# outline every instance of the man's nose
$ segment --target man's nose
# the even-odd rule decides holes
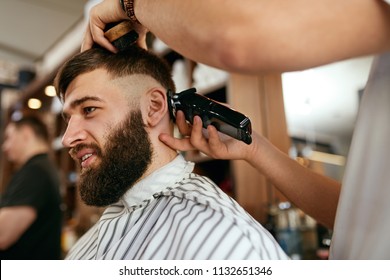
[[[87,136],[86,130],[84,128],[81,120],[79,120],[76,118],[71,118],[68,123],[66,130],[62,138],[62,144],[66,147],[73,147],[82,142],[86,140]]]

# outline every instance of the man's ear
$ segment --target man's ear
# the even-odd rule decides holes
[[[147,125],[151,127],[153,127],[157,125],[167,116],[168,112],[167,96],[165,91],[160,88],[154,88],[147,92],[146,97],[146,115],[145,113],[146,120],[145,120]]]

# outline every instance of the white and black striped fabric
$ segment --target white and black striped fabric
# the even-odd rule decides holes
[[[257,222],[241,207],[221,190],[208,178],[192,173],[194,164],[186,161],[180,154],[175,160],[133,186],[118,203],[107,208],[100,219],[77,243],[68,254],[67,259],[166,259],[204,260],[211,259],[223,260],[228,259],[289,259],[279,246],[270,233]]]

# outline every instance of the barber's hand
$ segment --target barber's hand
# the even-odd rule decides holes
[[[219,132],[217,130],[214,126],[210,125],[207,128],[207,132],[202,126],[202,121],[199,116],[195,116],[193,122],[192,126],[186,122],[184,114],[182,111],[178,111],[176,117],[176,123],[180,132],[185,137],[181,139],[175,138],[167,134],[160,134],[159,139],[165,144],[174,149],[181,151],[198,150],[211,157],[217,159],[248,159],[251,152],[253,143],[248,145],[241,141],[235,139]]]
[[[115,52],[119,51],[107,40],[104,35],[104,31],[106,24],[111,23],[118,22],[124,20],[129,20],[126,14],[122,9],[120,5],[119,0],[105,0],[100,3],[96,5],[91,9],[90,14],[89,22],[87,28],[82,44],[81,51],[84,51],[89,49],[93,46],[94,42],[105,48],[110,51]],[[146,40],[146,34],[148,31],[145,27],[140,24],[134,24],[134,30],[138,33],[139,37],[137,44],[141,47],[147,49]]]

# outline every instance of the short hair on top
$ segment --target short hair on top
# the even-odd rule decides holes
[[[70,83],[77,77],[82,74],[90,72],[94,70],[104,68],[113,78],[117,78],[135,74],[142,74],[147,75],[153,78],[162,85],[165,89],[175,91],[175,85],[172,76],[170,66],[161,58],[151,52],[134,45],[126,49],[117,53],[113,53],[100,47],[96,47],[75,55],[60,68],[56,76],[54,83],[57,93],[62,102],[64,101],[64,95]]]
[[[36,116],[24,116],[21,118],[17,120],[12,120],[11,119],[10,124],[14,124],[16,128],[20,128],[25,126],[31,128],[36,137],[46,143],[49,143],[50,139],[48,130],[47,126],[43,121],[43,120]]]

